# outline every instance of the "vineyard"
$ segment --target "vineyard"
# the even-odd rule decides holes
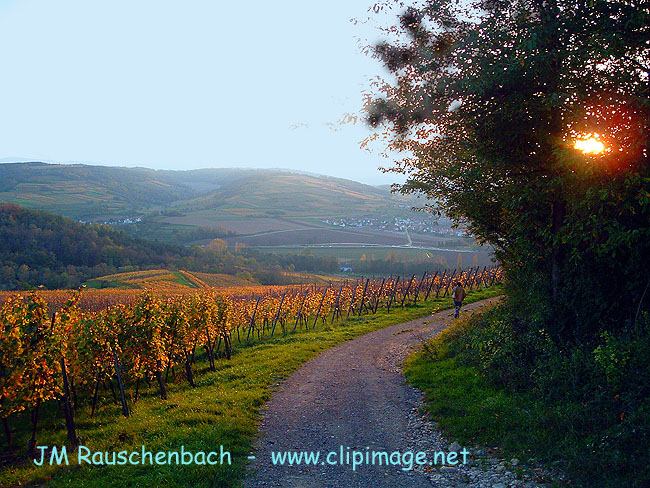
[[[230,359],[235,345],[243,347],[268,340],[275,336],[293,334],[344,321],[353,316],[369,315],[426,301],[431,297],[446,297],[454,282],[461,281],[467,289],[490,285],[502,279],[502,268],[494,266],[407,277],[364,278],[322,286],[318,285],[263,288],[198,289],[193,294],[166,296],[149,291],[134,293],[102,293],[85,300],[86,291],[63,292],[29,292],[5,297],[0,309],[0,411],[8,447],[12,444],[11,421],[22,412],[28,412],[32,431],[27,451],[33,452],[37,444],[39,417],[45,403],[55,402],[65,423],[69,443],[74,447],[79,443],[75,422],[75,409],[82,404],[89,405],[91,418],[102,398],[112,399],[126,418],[145,390],[166,400],[168,382],[184,381],[194,388],[198,360],[206,361],[209,370],[216,370],[216,359]]]
[[[138,301],[145,291],[158,298],[178,298],[191,296],[207,289],[217,289],[219,294],[226,296],[243,298],[253,296],[264,295],[268,293],[281,293],[287,290],[304,290],[306,285],[261,285],[255,284],[243,285],[216,286],[205,283],[194,288],[174,284],[170,285],[169,282],[149,282],[146,287],[129,289],[103,288],[84,288],[78,300],[78,305],[81,310],[97,312],[119,304],[130,305]],[[67,302],[74,290],[45,290],[40,289],[30,292],[47,303],[49,313],[59,311]],[[16,296],[16,292],[0,291],[0,306],[10,298]],[[336,279],[329,279],[326,283],[332,285],[336,283]],[[326,281],[323,277],[319,281]],[[345,281],[340,278],[339,283]],[[310,275],[314,278],[319,275]],[[191,273],[195,275],[200,273]]]

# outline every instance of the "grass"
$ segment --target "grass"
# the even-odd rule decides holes
[[[429,413],[449,434],[463,445],[498,445],[506,453],[524,460],[531,457],[532,447],[543,441],[538,438],[532,438],[532,432],[537,432],[535,424],[540,415],[535,405],[522,396],[509,393],[494,387],[473,368],[459,364],[456,359],[433,359],[421,351],[408,358],[405,365],[404,372],[409,382],[425,393]]]
[[[71,465],[67,467],[47,466],[38,467],[28,461],[3,467],[0,473],[0,486],[40,485],[46,481],[48,486],[98,488],[135,486],[194,487],[237,487],[245,474],[246,457],[251,451],[257,428],[260,410],[271,395],[273,386],[287,377],[303,363],[328,348],[368,332],[423,316],[451,305],[450,299],[446,298],[400,309],[393,309],[390,315],[381,310],[374,316],[355,317],[344,323],[318,325],[315,330],[297,332],[245,347],[235,345],[232,361],[218,360],[216,372],[210,372],[205,362],[199,360],[195,366],[197,388],[190,388],[182,378],[168,385],[168,399],[162,402],[156,395],[156,387],[144,390],[130,417],[120,416],[120,409],[104,391],[99,412],[91,420],[88,405],[82,405],[76,410],[77,430],[84,444],[94,451],[140,450],[144,444],[149,451],[180,450],[181,446],[190,451],[218,451],[220,444],[231,453],[233,464],[212,466],[75,466],[76,456],[71,456]],[[61,445],[65,443],[65,432],[61,424],[61,417],[51,404],[49,410],[43,413],[43,424],[38,435],[38,445]],[[12,426],[19,428],[14,438],[17,445],[26,446],[28,419],[26,415],[19,418],[11,418]],[[501,293],[499,286],[469,293],[467,301],[472,302]]]
[[[427,410],[449,437],[467,446],[498,446],[495,450],[498,456],[507,460],[515,457],[524,461],[532,459],[560,468],[572,478],[572,486],[595,486],[610,487],[621,486],[622,478],[615,471],[619,454],[611,450],[604,457],[599,443],[600,411],[597,405],[587,405],[561,392],[572,389],[563,381],[554,386],[555,398],[551,400],[535,388],[517,389],[495,384],[485,373],[480,344],[474,344],[474,348],[466,350],[468,337],[476,331],[477,322],[466,319],[455,323],[407,358],[404,367],[404,373],[410,383],[424,392]],[[498,336],[484,331],[484,348],[505,347]],[[506,368],[492,365],[489,373],[501,377],[511,374]],[[632,473],[628,472],[630,486],[647,486],[632,483]],[[548,364],[548,375],[558,364]],[[579,367],[585,376],[587,365],[583,363]],[[587,388],[578,382],[573,388]],[[634,468],[637,476],[643,468]]]
[[[491,445],[498,444],[506,453],[519,456],[524,459],[531,457],[531,444],[541,443],[542,439],[531,440],[532,435],[537,433],[535,424],[540,417],[538,407],[525,395],[503,390],[495,386],[474,367],[463,364],[458,358],[449,353],[450,345],[471,327],[470,321],[466,318],[456,322],[424,345],[421,350],[410,355],[404,363],[404,373],[408,381],[425,393],[428,411],[451,436],[466,445]]]
[[[172,273],[176,278],[171,281],[179,284],[183,286],[186,286],[190,288],[198,288],[198,285],[192,282],[185,276],[179,272],[172,272]]]

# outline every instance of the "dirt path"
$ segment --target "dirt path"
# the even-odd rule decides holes
[[[419,392],[405,383],[398,366],[409,351],[424,339],[434,336],[453,320],[453,311],[447,310],[431,316],[375,331],[332,348],[306,363],[280,386],[273,395],[263,416],[260,436],[251,466],[252,474],[244,483],[249,488],[270,487],[296,488],[413,487],[437,486],[424,470],[404,471],[395,466],[360,466],[355,473],[350,466],[319,465],[313,466],[278,466],[271,463],[270,451],[320,451],[323,457],[330,451],[338,451],[341,445],[365,452],[366,448],[389,451],[422,450],[426,452],[431,445],[423,446],[413,434],[414,416],[421,397]],[[462,313],[467,314],[495,300],[491,299],[465,306]],[[438,486],[456,486],[445,483]],[[434,437],[441,439],[437,432]]]

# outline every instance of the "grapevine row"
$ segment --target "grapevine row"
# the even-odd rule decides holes
[[[144,385],[156,388],[161,399],[167,399],[166,383],[182,377],[194,388],[194,365],[198,354],[204,354],[210,369],[216,371],[216,359],[223,357],[230,359],[234,342],[244,345],[269,339],[275,335],[284,335],[364,314],[374,314],[381,308],[392,309],[428,300],[430,296],[445,297],[457,280],[469,288],[491,285],[502,278],[502,268],[495,266],[405,277],[365,278],[322,286],[297,286],[276,288],[259,295],[233,294],[225,296],[212,289],[203,289],[192,295],[158,298],[148,290],[129,303],[112,304],[102,309],[83,309],[80,305],[81,291],[72,292],[55,313],[50,314],[46,301],[35,292],[8,297],[0,308],[0,416],[3,422],[7,444],[11,446],[10,418],[25,411],[30,412],[31,434],[28,450],[35,450],[40,409],[45,402],[56,401],[65,420],[69,441],[74,447],[78,443],[73,412],[83,402],[88,403],[93,417],[98,403],[100,387],[110,393],[124,415],[128,416]]]

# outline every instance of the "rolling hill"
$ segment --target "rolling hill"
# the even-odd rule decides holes
[[[0,163],[0,199],[34,209],[48,210],[74,219],[91,221],[124,219],[165,209],[172,210],[171,214],[200,212],[206,210],[216,210],[233,218],[288,215],[292,216],[349,214],[387,208],[401,200],[386,190],[343,179],[270,170],[212,169],[174,171],[72,164],[33,163]]]
[[[0,200],[17,204],[31,209],[51,211],[79,221],[114,225],[136,236],[183,244],[232,235],[246,235],[303,229],[331,230],[331,226],[323,224],[325,218],[360,216],[407,217],[415,200],[392,194],[387,188],[379,188],[344,179],[278,170],[209,169],[177,171],[67,164],[26,163],[0,163]],[[392,237],[380,241],[389,244],[405,239]]]
[[[206,169],[179,171],[69,164],[21,163],[0,163],[0,200],[17,204],[31,209],[51,211],[81,222],[107,224],[124,231],[132,237],[184,245],[203,245],[217,237],[227,240],[230,246],[244,245],[265,250],[287,246],[325,246],[329,248],[379,246],[410,248],[466,250],[473,245],[473,240],[459,236],[444,218],[438,227],[435,218],[425,213],[412,212],[412,207],[423,205],[423,200],[390,193],[389,186],[376,187],[344,179],[289,171],[252,169]]]
[[[225,274],[204,273],[179,270],[174,272],[166,269],[152,269],[150,270],[118,273],[99,277],[90,280],[85,284],[90,288],[146,289],[151,288],[158,290],[169,290],[174,291],[179,290],[212,287],[243,286],[256,286],[257,282],[252,281]]]
[[[0,201],[6,201],[37,210],[47,210],[77,220],[96,221],[129,217],[156,208],[162,208],[174,201],[193,193],[192,189],[157,171],[143,168],[124,168],[116,167],[38,163],[8,163],[0,164]]]

